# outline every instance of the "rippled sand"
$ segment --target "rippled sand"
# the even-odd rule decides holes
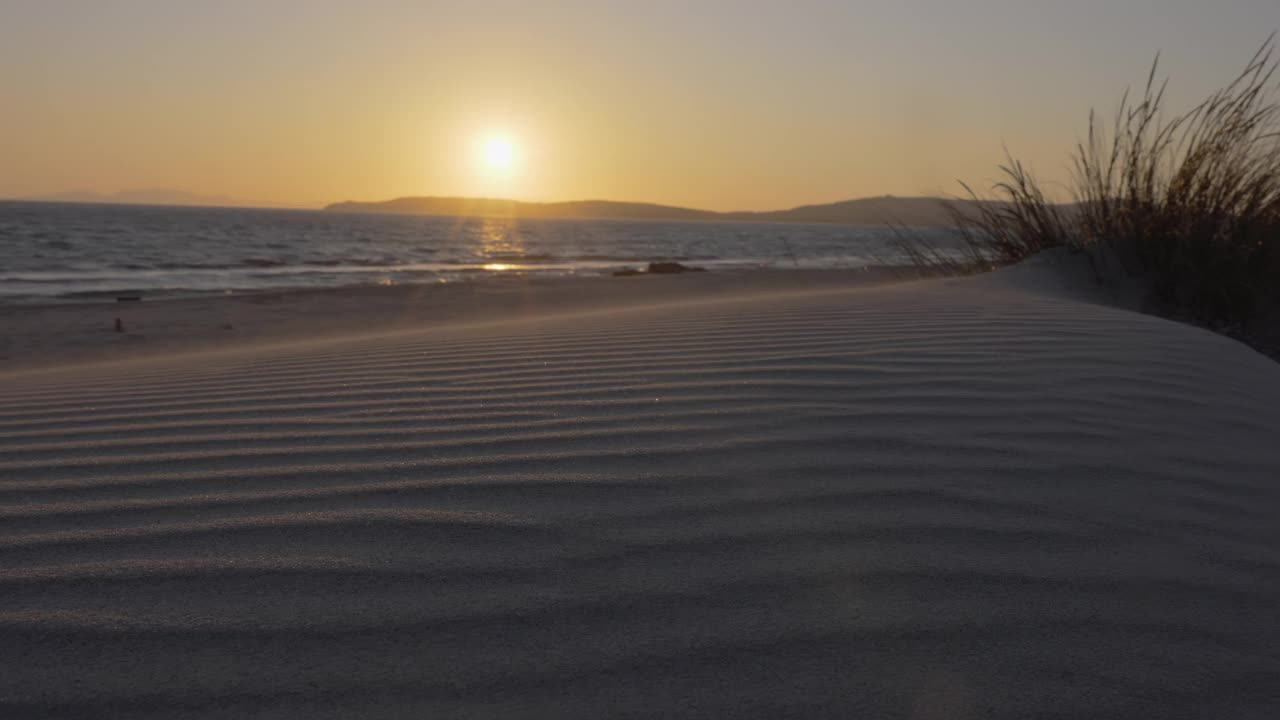
[[[1232,341],[1170,322],[982,278],[862,288],[750,292],[671,305],[441,329],[0,377],[0,717],[240,718],[545,717],[1276,718],[1280,705],[1280,365]]]

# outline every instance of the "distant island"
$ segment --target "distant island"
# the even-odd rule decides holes
[[[950,200],[934,197],[901,197],[886,195],[824,204],[805,205],[783,210],[721,212],[649,203],[595,200],[542,203],[490,198],[442,197],[405,197],[384,201],[365,202],[349,201],[330,204],[322,208],[328,212],[364,214],[394,214],[545,219],[639,219],[643,220],[759,222],[931,226],[951,226],[956,223],[946,206],[973,207],[974,200]],[[78,191],[22,198],[18,201],[208,207],[246,207],[250,205],[225,196],[210,196],[163,188],[150,188],[107,193]]]
[[[215,196],[203,195],[167,188],[147,188],[126,190],[110,193],[104,193],[88,191],[72,191],[35,197],[23,198],[30,201],[99,204],[124,204],[178,206],[235,206],[239,204],[236,199],[219,195]]]
[[[880,196],[825,204],[801,206],[785,210],[754,212],[718,212],[655,204],[594,200],[546,203],[525,202],[502,199],[447,197],[406,197],[380,202],[339,202],[324,207],[326,211],[350,213],[415,214],[472,217],[567,218],[740,221],[791,223],[879,224],[893,223],[916,226],[949,226],[955,223],[940,198]]]

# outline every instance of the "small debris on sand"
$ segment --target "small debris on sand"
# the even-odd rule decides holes
[[[630,277],[651,274],[678,274],[688,272],[706,272],[705,268],[699,267],[687,266],[677,262],[650,262],[646,271],[630,268],[615,271],[611,274],[616,277]]]
[[[706,272],[705,268],[688,266],[682,264],[678,262],[650,262],[648,268],[648,272],[652,274],[674,274],[688,272]]]

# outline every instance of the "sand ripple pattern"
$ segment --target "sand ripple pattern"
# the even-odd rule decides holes
[[[952,282],[718,301],[461,330],[428,330],[296,348],[0,379],[0,718],[840,717],[961,718],[1280,718],[1280,367],[1235,343],[1188,327],[1116,310]]]

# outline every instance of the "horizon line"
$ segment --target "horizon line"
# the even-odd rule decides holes
[[[69,191],[64,193],[30,196],[0,196],[0,202],[50,204],[195,208],[264,209],[323,211],[335,205],[376,205],[402,201],[427,200],[483,203],[507,203],[523,205],[544,206],[598,203],[645,206],[697,212],[718,215],[768,214],[872,200],[909,200],[972,201],[973,199],[960,196],[928,195],[898,195],[890,193],[878,195],[860,196],[825,202],[807,202],[792,206],[755,210],[740,209],[718,210],[646,200],[617,200],[599,197],[567,200],[524,200],[507,197],[452,195],[401,195],[381,200],[345,200],[316,203],[297,203],[241,201],[237,198],[227,198],[230,202],[185,203],[179,202],[150,202],[121,199],[83,200],[58,197],[83,191]],[[82,192],[107,197],[135,192],[140,190],[123,190],[113,193]],[[193,193],[156,188],[155,192],[177,192],[201,197]]]

